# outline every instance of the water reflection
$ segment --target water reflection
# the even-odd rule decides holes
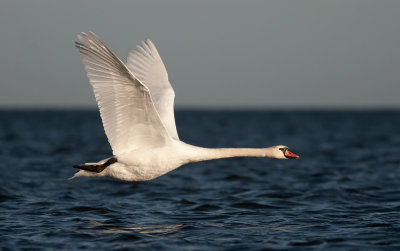
[[[150,236],[170,234],[177,232],[181,229],[187,226],[187,224],[158,224],[143,226],[136,226],[132,227],[124,226],[118,226],[114,224],[107,224],[95,221],[89,221],[88,226],[84,227],[87,229],[94,229],[97,234],[121,234],[138,233],[144,235]]]

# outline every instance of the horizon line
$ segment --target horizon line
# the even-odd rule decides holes
[[[400,111],[400,107],[394,106],[317,106],[319,107],[313,106],[239,106],[213,106],[215,107],[207,106],[178,106],[173,109],[177,112],[184,111],[211,111],[209,112],[218,111],[283,111],[287,112],[294,111]],[[98,111],[98,108],[95,106],[0,106],[0,111],[68,111]]]

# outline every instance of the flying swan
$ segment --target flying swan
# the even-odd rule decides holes
[[[80,169],[72,178],[81,176],[100,177],[107,176],[126,181],[145,181],[154,179],[188,163],[222,158],[241,157],[263,157],[279,159],[298,159],[299,156],[291,152],[288,147],[280,145],[266,148],[220,148],[210,149],[187,144],[179,140],[175,122],[173,107],[175,93],[169,81],[166,69],[153,42],[149,40],[143,41],[141,46],[137,45],[137,50],[130,50],[125,64],[111,52],[95,33],[91,32],[85,33],[78,34],[79,42],[75,42],[75,46],[79,49],[88,77],[93,89],[100,112],[105,132],[113,152],[113,157],[94,163],[88,163],[73,166]]]

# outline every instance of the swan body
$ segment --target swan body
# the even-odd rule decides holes
[[[82,55],[82,59],[90,82],[93,88],[106,134],[113,151],[114,157],[97,162],[73,166],[80,169],[72,178],[81,176],[98,177],[108,176],[117,179],[127,181],[145,181],[154,179],[188,163],[222,158],[239,157],[264,157],[280,159],[300,158],[286,147],[281,145],[264,148],[206,148],[190,145],[179,140],[176,128],[173,109],[174,97],[174,91],[168,79],[168,74],[155,46],[150,40],[144,41],[137,49],[129,52],[126,64],[122,63],[105,45],[95,33],[89,32],[78,35],[79,42],[74,42]]]

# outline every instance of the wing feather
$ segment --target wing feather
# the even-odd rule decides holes
[[[103,124],[107,137],[115,155],[119,155],[132,150],[144,147],[160,147],[166,144],[170,138],[157,112],[152,100],[149,88],[138,80],[130,71],[105,45],[96,34],[89,32],[78,35],[79,42],[75,42],[76,46],[82,54],[82,60],[85,66],[89,80],[92,86],[100,112]]]
[[[137,45],[137,50],[131,50],[128,55],[127,62],[127,66],[136,77],[144,84],[148,87],[156,109],[170,137],[179,141],[179,139],[175,123],[174,112],[174,103],[175,93],[169,81],[167,72],[163,62],[155,46],[151,40],[142,41],[141,45]]]

